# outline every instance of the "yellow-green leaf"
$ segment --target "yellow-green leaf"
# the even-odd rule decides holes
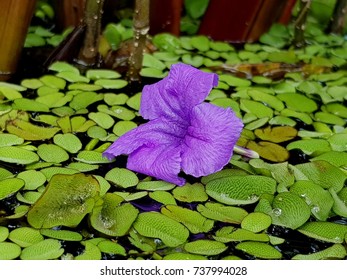
[[[176,247],[184,243],[187,239],[189,235],[189,232],[186,227],[185,227],[176,221],[162,214],[155,212],[146,212],[144,213],[140,213],[138,217],[133,226],[137,232],[144,236],[161,239],[163,243],[170,247]]]
[[[30,210],[27,218],[30,225],[35,228],[49,228],[62,225],[73,227],[78,225],[85,215],[91,212],[95,203],[94,198],[99,192],[100,190],[99,184],[95,178],[89,175],[80,174],[68,175],[57,174],[52,177],[43,194]]]

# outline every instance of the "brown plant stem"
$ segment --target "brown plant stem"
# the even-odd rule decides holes
[[[127,75],[129,81],[140,81],[140,73],[142,66],[143,56],[143,52],[145,48],[146,44],[147,35],[149,30],[149,16],[150,0],[136,0],[135,5],[133,22],[134,34],[133,51],[130,55],[129,60],[129,67]]]
[[[99,40],[101,29],[101,21],[103,10],[104,0],[86,0],[84,15],[84,19],[83,20],[86,25],[86,30],[84,40],[81,48],[79,52],[77,61],[76,62],[82,65],[89,66],[93,66],[97,64],[98,58],[98,50]]]
[[[300,10],[294,24],[294,37],[293,44],[297,47],[301,47],[305,45],[305,38],[304,34],[306,27],[306,21],[307,17],[311,4],[312,0],[300,0]]]
[[[342,35],[343,33],[345,23],[346,19],[347,9],[347,0],[337,0],[334,10],[334,11],[330,27],[330,32],[335,34],[339,34]]]
[[[80,47],[84,38],[84,34],[85,32],[86,26],[82,24],[76,26],[72,32],[53,50],[46,60],[43,65],[44,68],[48,68],[53,62],[58,61],[63,61],[72,62],[76,57],[78,53]]]

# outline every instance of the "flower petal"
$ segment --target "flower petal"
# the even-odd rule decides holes
[[[203,103],[193,108],[188,131],[182,146],[182,161],[181,166],[184,172],[196,177],[203,176],[213,173],[222,169],[229,161],[233,152],[233,148],[237,141],[243,128],[243,124],[239,118],[232,112],[230,108],[225,109],[208,103]]]
[[[171,68],[168,76],[159,82],[154,84],[145,86],[142,92],[140,114],[146,119],[150,119],[151,120],[160,117],[164,117],[186,123],[187,120],[193,107],[203,102],[213,87],[218,84],[218,78],[217,74],[204,72],[189,65],[179,63],[171,66]]]
[[[127,168],[131,170],[145,174],[177,185],[184,185],[185,181],[183,178],[178,177],[181,168],[180,149],[180,145],[174,143],[171,145],[147,146],[143,146],[138,149],[129,155],[128,159]]]
[[[111,159],[122,154],[130,154],[137,149],[144,146],[151,147],[161,145],[170,145],[174,143],[181,143],[182,139],[186,132],[186,128],[180,127],[178,123],[173,123],[164,119],[156,119],[131,130],[118,138],[103,154],[103,155],[109,159]]]

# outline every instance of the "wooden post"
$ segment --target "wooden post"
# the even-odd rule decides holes
[[[237,0],[211,0],[203,18],[199,30],[199,34],[207,35],[208,36],[215,40],[229,41],[235,43],[247,41],[247,37],[250,32],[257,15],[262,5],[264,0],[245,0],[241,1]]]
[[[81,22],[83,18],[83,14],[86,0],[54,0],[54,8],[56,12],[56,18],[58,27],[61,31],[68,27],[73,27],[78,26]]]
[[[0,48],[1,52],[0,59],[0,80],[7,80],[15,73],[27,33],[35,8],[36,0],[7,0],[5,1],[0,1]]]
[[[150,0],[150,33],[154,35],[155,34],[163,32],[167,32],[177,36],[180,35],[180,25],[181,15],[183,8],[183,0]]]
[[[296,0],[279,1],[280,0],[211,0],[205,14],[202,19],[198,34],[206,35],[210,37],[214,40],[228,41],[234,43],[254,42],[258,40],[260,36],[268,30],[273,23],[279,20],[283,23],[288,23],[291,12]]]

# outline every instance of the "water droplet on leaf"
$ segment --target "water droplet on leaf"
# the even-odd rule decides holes
[[[272,211],[273,214],[278,217],[279,216],[282,214],[282,210],[279,208],[274,208]]]
[[[320,211],[320,207],[316,205],[316,207],[315,205],[312,209],[313,212],[318,213]]]
[[[254,201],[258,200],[259,196],[255,194],[253,194],[249,196],[248,199],[253,201],[254,199]]]

